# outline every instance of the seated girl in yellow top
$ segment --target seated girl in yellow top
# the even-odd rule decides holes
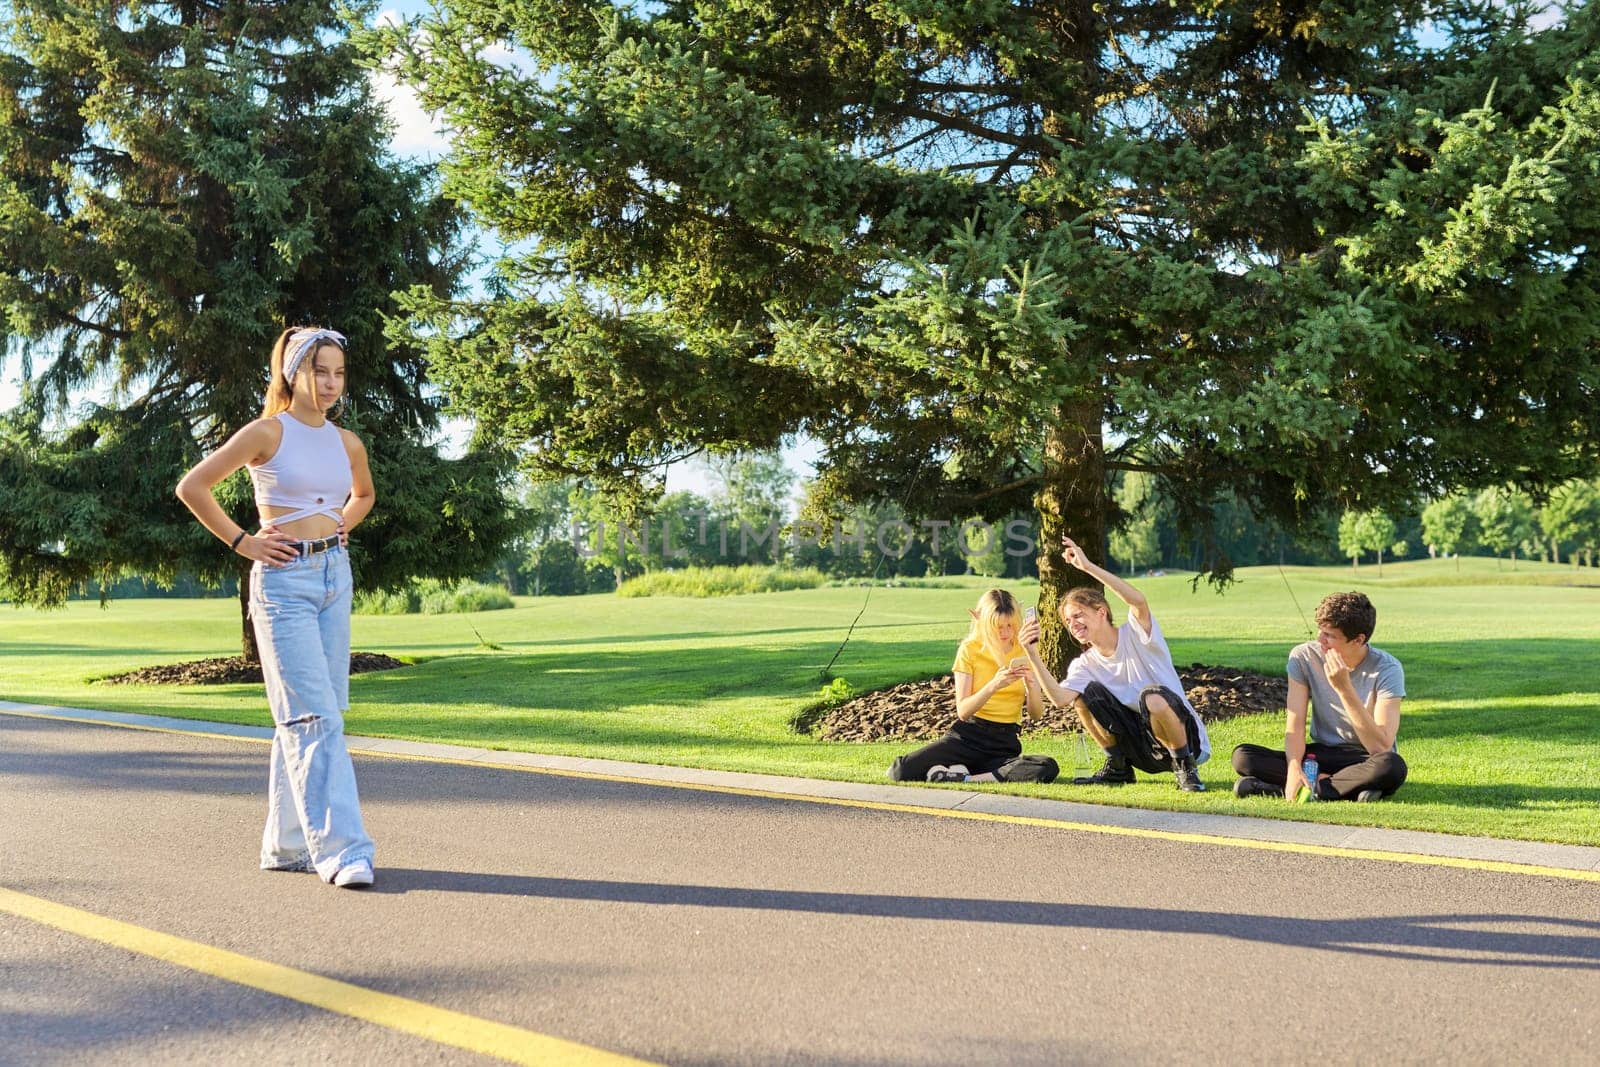
[[[956,721],[942,738],[894,761],[888,775],[894,781],[1052,781],[1060,770],[1053,758],[1021,755],[1020,728],[1024,707],[1033,722],[1044,716],[1042,695],[1022,648],[1015,642],[1020,623],[1017,600],[1005,590],[993,589],[983,594],[971,614],[973,626],[959,647],[953,667]]]

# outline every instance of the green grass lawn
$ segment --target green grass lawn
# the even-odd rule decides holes
[[[1326,592],[1357,586],[1372,595],[1380,614],[1375,642],[1405,662],[1408,688],[1399,741],[1412,773],[1400,795],[1386,803],[1295,806],[1271,799],[1235,800],[1228,754],[1239,742],[1282,744],[1282,714],[1252,716],[1213,727],[1214,758],[1200,769],[1210,793],[1180,795],[1167,775],[1117,790],[1015,784],[983,788],[1093,802],[1594,844],[1600,837],[1600,569],[1469,559],[1386,564],[1381,581],[1373,568],[1248,568],[1223,596],[1176,576],[1141,580],[1180,665],[1196,661],[1280,672],[1290,646],[1308,634],[1304,618]],[[708,599],[588,597],[521,599],[515,609],[469,615],[355,617],[355,647],[415,660],[406,668],[352,679],[351,733],[669,764],[876,782],[902,744],[822,743],[792,731],[791,720],[815,699],[819,676],[868,594],[861,588],[834,588]],[[130,600],[47,612],[0,608],[0,698],[243,723],[268,723],[261,686],[129,687],[96,684],[95,679],[135,667],[238,652],[237,602],[229,600]],[[862,690],[948,669],[971,605],[988,580],[961,578],[962,588],[877,588],[833,672]],[[1069,740],[1039,739],[1027,746],[1073,766],[1076,746]],[[1031,603],[1031,582],[1005,585]],[[473,628],[501,651],[483,650]]]

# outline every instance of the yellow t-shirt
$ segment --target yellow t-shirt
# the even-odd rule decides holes
[[[987,645],[980,638],[972,637],[963,640],[958,650],[953,667],[954,672],[971,674],[974,693],[986,685],[1002,670],[1003,664],[992,655]],[[975,717],[998,723],[1020,723],[1026,696],[1025,683],[1020,679],[995,691],[984,706],[976,713]],[[1023,654],[1022,648],[1014,645],[1009,658]]]

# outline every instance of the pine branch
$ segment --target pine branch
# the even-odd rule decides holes
[[[908,117],[930,122],[952,131],[965,133],[973,137],[1018,147],[1031,148],[1042,151],[1048,149],[1048,142],[1042,138],[1021,136],[998,130],[969,120],[965,117],[918,106],[905,112]]]

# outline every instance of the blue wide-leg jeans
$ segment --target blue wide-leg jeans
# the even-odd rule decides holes
[[[271,749],[268,812],[260,856],[263,869],[312,869],[327,882],[342,868],[361,859],[372,862],[374,847],[362,824],[354,770],[343,734],[343,712],[347,709],[352,583],[347,551],[336,548],[273,567],[257,562],[251,570],[250,604],[275,731]]]

